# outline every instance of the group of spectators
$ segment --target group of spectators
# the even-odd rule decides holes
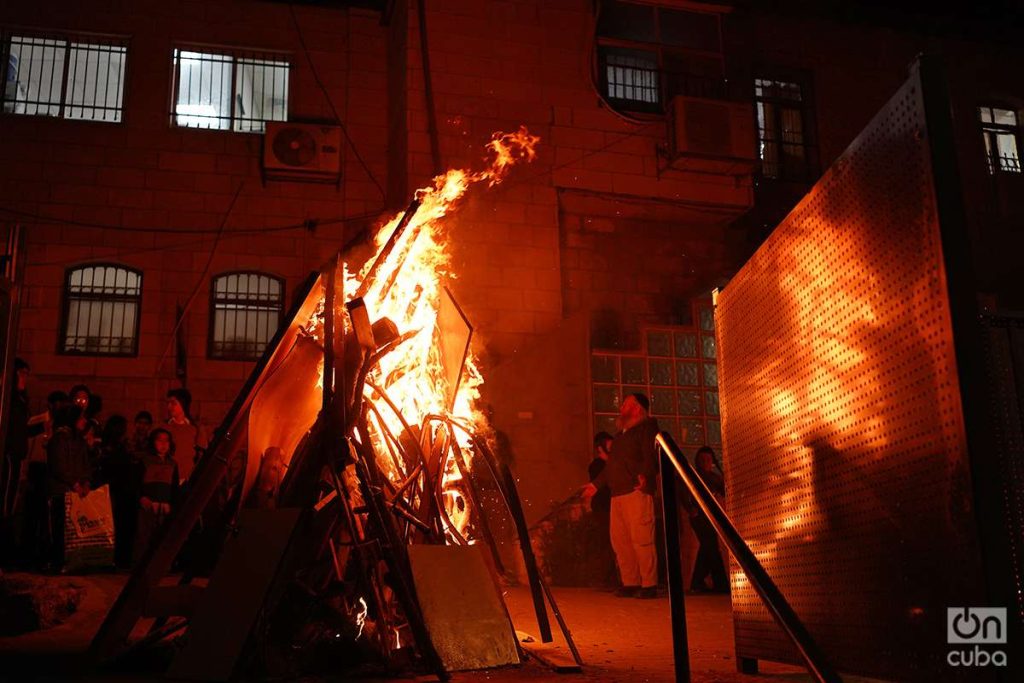
[[[597,433],[594,440],[595,456],[588,469],[589,483],[583,487],[582,494],[591,500],[591,508],[606,532],[614,554],[620,582],[616,595],[620,597],[655,598],[659,595],[657,588],[657,557],[655,543],[655,497],[658,472],[655,438],[659,431],[657,421],[649,415],[649,400],[644,394],[636,393],[626,396],[621,405],[618,420],[619,431],[614,437],[606,432]],[[728,580],[715,531],[707,517],[688,496],[682,496],[683,506],[700,544],[690,582],[690,592],[728,593]],[[715,496],[724,496],[724,481],[713,450],[703,445],[695,455],[695,470]]]
[[[17,564],[27,569],[60,571],[64,561],[65,497],[70,493],[84,498],[100,486],[109,486],[115,537],[115,564],[128,569],[144,550],[150,537],[170,513],[207,443],[206,431],[194,421],[190,413],[192,398],[188,389],[176,388],[167,392],[165,418],[157,425],[149,411],[136,412],[131,429],[125,415],[103,415],[102,399],[83,384],[49,393],[45,412],[31,416],[27,386],[30,370],[26,361],[15,360],[16,381],[11,399],[7,436],[4,446],[0,498],[4,530],[0,540],[0,559],[6,564]]]

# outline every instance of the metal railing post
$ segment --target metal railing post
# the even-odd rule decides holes
[[[841,683],[841,678],[828,663],[805,627],[730,520],[723,509],[668,433],[660,432],[655,439],[662,452],[663,472],[663,491],[667,489],[664,464],[670,463],[743,570],[746,576],[777,623],[784,630],[796,647],[813,677],[821,683]]]
[[[690,670],[688,652],[688,638],[684,598],[685,592],[680,543],[679,504],[676,487],[676,478],[672,476],[673,465],[663,450],[659,459],[661,474],[661,486],[667,581],[668,585],[676,683],[690,683]]]

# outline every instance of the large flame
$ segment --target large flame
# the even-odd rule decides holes
[[[408,426],[420,426],[428,415],[439,415],[455,419],[477,431],[486,431],[486,420],[476,405],[483,379],[475,353],[470,348],[454,400],[450,405],[450,388],[433,338],[444,280],[456,278],[456,273],[451,272],[444,218],[471,187],[482,182],[491,187],[503,181],[515,163],[534,160],[539,139],[522,127],[515,133],[495,133],[488,145],[488,165],[482,170],[453,169],[433,179],[433,184],[416,192],[420,206],[385,260],[377,266],[372,283],[362,296],[371,320],[390,319],[397,327],[400,335],[416,333],[384,356],[368,378],[365,398],[373,404],[375,419],[382,420],[391,434],[403,434]],[[375,233],[375,253],[358,273],[345,273],[345,297],[351,298],[360,287],[403,215],[398,213]],[[446,494],[453,497],[451,521],[462,532],[468,522],[468,507],[451,484],[461,475],[451,462],[444,473]],[[453,435],[469,462],[472,446],[468,434],[458,431]],[[378,464],[395,482],[401,474],[388,458],[381,457]],[[390,400],[390,404],[372,388],[379,387]]]

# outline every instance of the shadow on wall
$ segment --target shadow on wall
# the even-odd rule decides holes
[[[588,396],[589,364],[588,315],[579,314],[570,318],[515,356],[485,370],[486,382],[483,388],[483,399],[493,407],[492,423],[496,431],[508,437],[503,457],[508,458],[519,487],[528,526],[547,514],[555,504],[567,498],[585,482],[591,443],[590,409]]]

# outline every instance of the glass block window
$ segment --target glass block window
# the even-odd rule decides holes
[[[208,356],[212,358],[231,360],[257,360],[279,328],[283,314],[284,284],[280,278],[257,272],[235,272],[221,275],[213,279],[211,286],[211,312]]]
[[[6,63],[4,86],[0,99],[4,113],[55,117],[117,123],[122,120],[127,49],[127,39],[105,36],[28,35],[19,33],[4,35],[0,55]]]
[[[174,80],[171,122],[174,126],[256,133],[264,133],[266,121],[286,121],[288,117],[288,100],[290,63],[285,56],[262,53],[242,52],[228,49],[208,51],[174,49],[173,54]]]
[[[694,309],[696,327],[659,327],[642,330],[643,352],[593,351],[591,363],[593,422],[595,432],[603,430],[613,434],[617,431],[615,420],[623,397],[635,392],[643,393],[651,399],[651,413],[658,421],[662,429],[669,431],[690,453],[696,447],[706,443],[716,448],[721,444],[718,401],[713,309],[702,300]]]
[[[142,273],[119,265],[93,264],[67,270],[65,279],[64,311],[60,348],[64,354],[129,356],[136,355],[138,348],[138,328],[142,288]]]

